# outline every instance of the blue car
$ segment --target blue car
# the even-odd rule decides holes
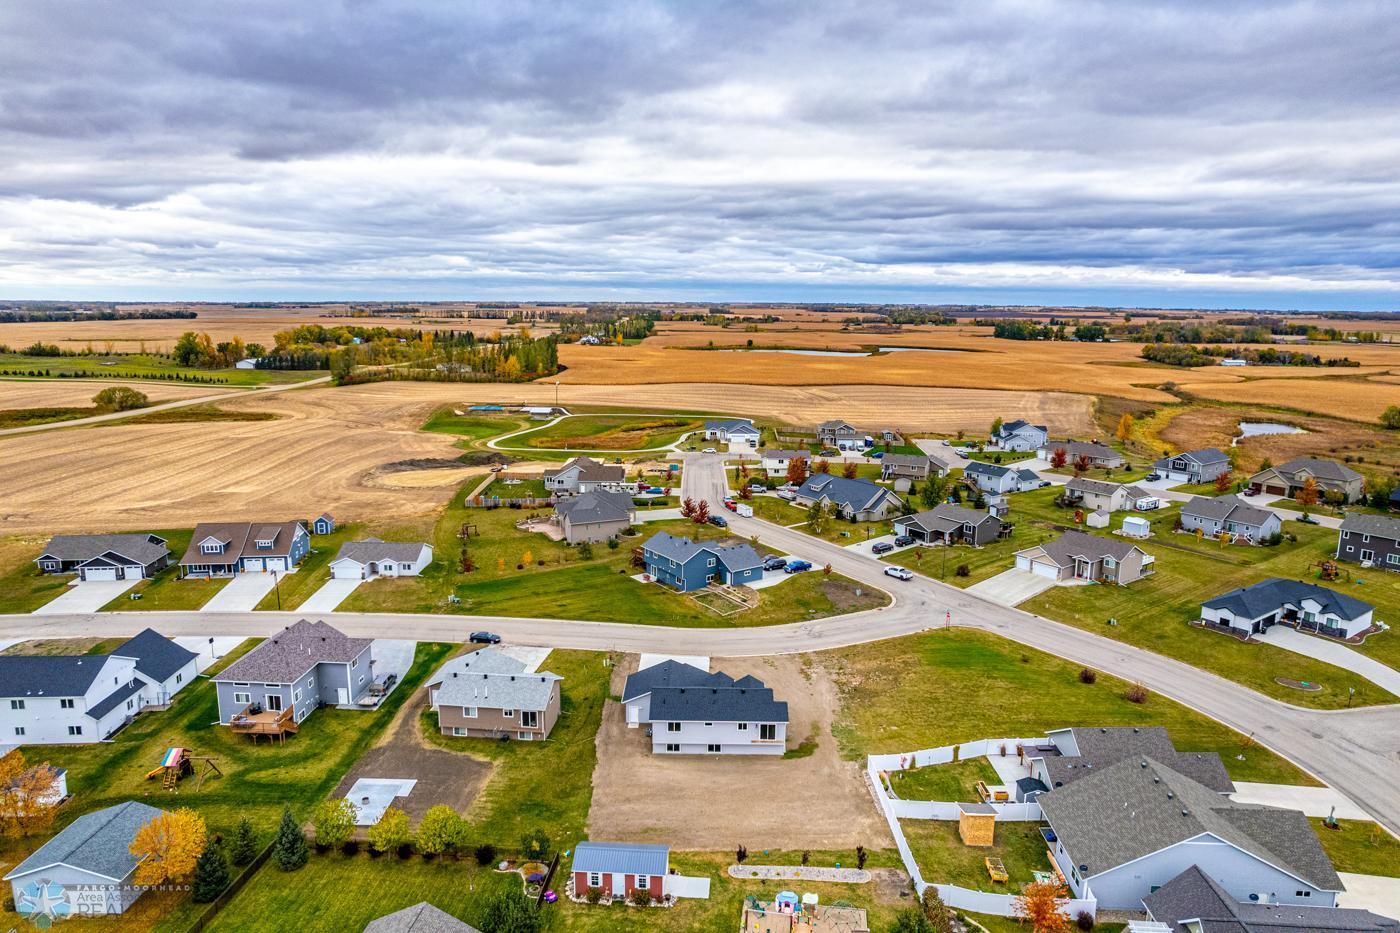
[[[784,572],[788,574],[798,573],[811,570],[813,566],[810,562],[803,560],[797,560],[793,561],[789,561],[784,568]]]

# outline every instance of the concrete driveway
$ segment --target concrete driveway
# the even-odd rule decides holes
[[[95,612],[108,603],[136,585],[137,579],[117,581],[77,581],[69,585],[61,595],[35,610],[33,614],[42,615]]]
[[[416,641],[412,640],[379,638],[374,640],[371,647],[372,669],[376,680],[381,680],[390,673],[396,674],[401,682],[411,666],[413,661],[416,649]]]
[[[1352,671],[1400,698],[1400,673],[1393,669],[1349,647],[1324,638],[1316,637],[1285,626],[1275,625],[1262,634],[1256,636],[1260,641]]]
[[[1055,581],[1028,571],[1013,568],[971,586],[967,590],[980,596],[1006,606],[1015,606],[1047,590],[1055,585]]]
[[[302,604],[301,610],[309,613],[320,612],[331,612],[364,581],[358,578],[333,578],[325,583]]]
[[[239,646],[245,640],[243,636],[199,636],[177,636],[172,639],[178,645],[196,653],[197,670],[201,672]]]
[[[846,545],[844,549],[869,557],[884,557],[917,546],[913,544],[894,548],[894,550],[881,555],[873,555],[872,548],[879,543],[888,543],[893,545],[896,537],[893,533],[870,538],[869,540]]]
[[[1387,917],[1400,917],[1400,878],[1392,877],[1338,872],[1346,889],[1338,898],[1338,906],[1350,908],[1367,909]]]
[[[273,589],[275,578],[272,573],[238,573],[201,608],[200,612],[240,612],[253,610],[263,597]]]
[[[1334,813],[1338,819],[1373,821],[1371,816],[1342,794],[1330,787],[1321,787],[1243,782],[1235,782],[1236,791],[1229,796],[1236,801],[1297,810],[1313,817],[1326,817]]]

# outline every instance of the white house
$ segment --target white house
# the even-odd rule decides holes
[[[749,419],[729,419],[727,420],[706,421],[704,428],[704,436],[706,440],[711,440],[726,444],[730,452],[743,452],[757,449],[761,433]]]
[[[676,660],[666,660],[629,676],[624,689],[623,702],[628,728],[650,725],[652,752],[661,754],[783,755],[785,748],[788,711],[786,702],[774,700],[772,690],[751,675],[736,680],[720,672],[710,673]]]
[[[1215,497],[1194,497],[1181,508],[1180,521],[1182,528],[1187,531],[1200,530],[1205,536],[1216,537],[1224,533],[1236,540],[1258,544],[1281,532],[1281,518],[1276,512],[1252,506],[1234,493]]]
[[[1259,634],[1278,623],[1339,638],[1348,638],[1366,631],[1372,626],[1374,606],[1353,597],[1315,584],[1280,578],[1273,578],[1251,586],[1232,590],[1202,604],[1201,619],[1209,623],[1234,629],[1244,634]]]
[[[969,461],[964,468],[964,477],[986,493],[1011,493],[1038,488],[1042,481],[1034,471],[1028,469],[1003,466],[979,461]]]
[[[769,476],[785,476],[792,461],[798,459],[806,461],[810,473],[810,467],[814,459],[808,450],[771,449],[761,451],[761,468]]]
[[[599,490],[636,492],[636,484],[626,482],[624,466],[617,464],[605,464],[588,457],[574,457],[557,469],[551,469],[543,471],[543,482],[546,490],[552,494],[566,494],[571,495]]]
[[[1047,426],[1033,425],[1020,419],[1003,423],[999,429],[991,435],[990,445],[1001,450],[1012,451],[1034,451],[1045,444],[1048,438]]]
[[[432,561],[433,547],[426,543],[386,542],[378,538],[372,537],[360,541],[345,542],[330,565],[332,577],[338,579],[369,579],[378,577],[418,576]]]

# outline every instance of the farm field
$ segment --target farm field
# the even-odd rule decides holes
[[[45,407],[79,407],[91,405],[93,396],[103,389],[117,386],[133,388],[145,394],[152,403],[224,394],[237,387],[98,379],[28,380],[6,379],[0,381],[0,408],[11,410]]]
[[[35,369],[48,375],[43,379],[58,379],[62,373],[69,377],[88,377],[101,382],[108,379],[157,380],[177,378],[186,380],[185,384],[205,385],[205,389],[223,387],[245,387],[303,381],[325,373],[227,368],[223,369],[202,369],[180,366],[171,359],[148,354],[89,355],[70,357],[50,357],[0,353],[0,374],[10,371],[9,379]]]
[[[537,448],[555,450],[596,450],[637,451],[669,446],[686,434],[703,428],[704,418],[683,416],[578,415],[564,418],[552,424],[511,437],[502,445],[511,448]]]

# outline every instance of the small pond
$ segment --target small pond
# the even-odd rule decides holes
[[[1292,425],[1268,422],[1247,422],[1243,421],[1239,423],[1240,433],[1232,442],[1232,446],[1244,438],[1255,436],[1306,433],[1304,429]]]
[[[882,352],[892,353],[897,352],[930,352],[934,353],[949,352],[960,352],[956,349],[952,348],[922,347],[898,346],[882,346],[877,349]]]
[[[777,353],[808,356],[831,357],[855,357],[866,356],[870,354],[860,351],[846,351],[774,348],[734,348],[718,351],[721,352],[758,353]]]

